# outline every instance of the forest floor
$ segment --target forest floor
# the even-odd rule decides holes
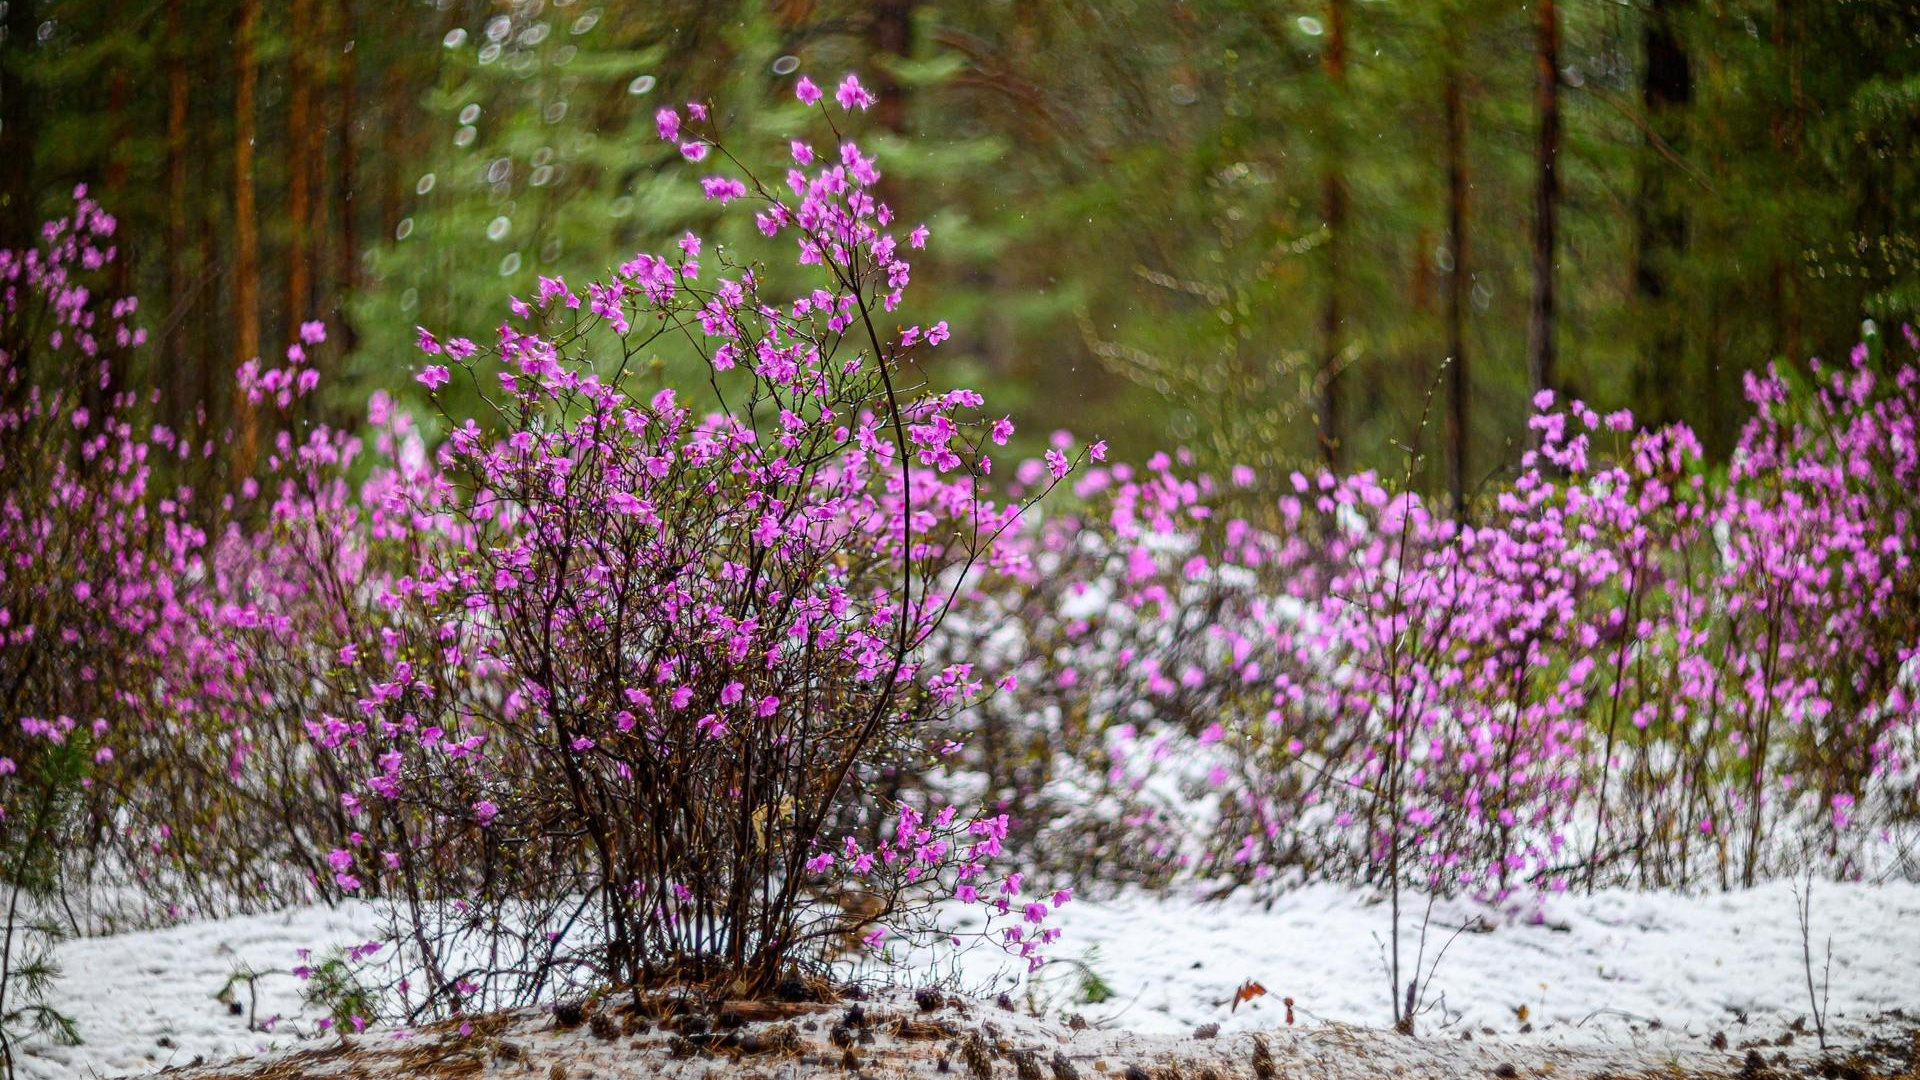
[[[1389,906],[1369,891],[1318,885],[1287,890],[1267,901],[1233,898],[1217,903],[1143,894],[1071,902],[1056,914],[1066,934],[1038,978],[1026,979],[994,949],[977,948],[941,964],[851,969],[869,1024],[849,1028],[860,1076],[939,1075],[942,1057],[956,1080],[968,1076],[966,1047],[977,1034],[998,1080],[1256,1080],[1253,1035],[1266,1041],[1276,1077],[1912,1075],[1920,1017],[1920,884],[1816,884],[1804,941],[1792,885],[1691,896],[1609,889],[1506,912],[1460,902],[1402,915],[1403,969],[1410,970],[1426,922],[1418,1039],[1393,1034],[1382,947],[1390,938]],[[854,1002],[791,1007],[792,1016],[761,1016],[734,1006],[744,1026],[726,1028],[727,1007],[705,1009],[709,1034],[678,1030],[662,1016],[618,1016],[563,1026],[551,1010],[487,1016],[472,1028],[372,1029],[345,1042],[318,1030],[318,1010],[302,1002],[298,950],[357,944],[377,933],[368,907],[304,908],[62,943],[55,1005],[78,1022],[84,1045],[24,1047],[19,1076],[47,1080],[187,1070],[180,1076],[283,1080],[327,1076],[677,1077],[686,1080],[806,1080],[814,1073],[849,1076],[833,1034]],[[1820,1052],[1807,990],[1807,956],[1825,989],[1830,1055]],[[910,991],[937,986],[950,1003],[923,1013]],[[258,973],[220,999],[237,971]],[[1250,980],[1267,992],[1235,1001]]]

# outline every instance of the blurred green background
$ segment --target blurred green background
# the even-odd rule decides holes
[[[414,324],[488,340],[509,292],[529,293],[536,272],[583,280],[716,218],[651,126],[655,108],[709,98],[730,138],[777,153],[804,122],[790,95],[797,72],[825,81],[858,69],[884,101],[853,128],[878,149],[899,214],[934,227],[902,322],[947,318],[956,331],[929,378],[977,386],[1037,438],[1055,426],[1107,437],[1122,457],[1186,443],[1205,459],[1277,467],[1318,458],[1396,470],[1410,442],[1427,455],[1421,485],[1470,491],[1513,463],[1536,385],[1696,426],[1711,450],[1725,452],[1741,419],[1740,372],[1772,358],[1844,353],[1868,318],[1892,326],[1920,305],[1920,5],[1896,0],[1097,0],[649,0],[6,0],[0,70],[0,244],[17,245],[84,180],[123,222],[121,287],[139,292],[156,345],[115,374],[125,386],[164,388],[178,416],[198,397],[227,409],[226,375],[247,355],[277,356],[304,317],[330,321],[328,408],[351,419],[370,389],[409,387]]]

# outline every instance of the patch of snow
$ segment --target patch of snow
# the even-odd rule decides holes
[[[306,906],[275,913],[185,923],[172,927],[61,942],[55,954],[64,974],[54,988],[51,1004],[76,1022],[83,1044],[68,1048],[35,1041],[24,1047],[17,1065],[21,1080],[53,1080],[134,1073],[286,1047],[314,1029],[315,1016],[302,1015],[301,983],[290,971],[303,961],[296,950],[309,948],[317,958],[330,946],[360,944],[376,933],[377,913],[366,905],[336,908]],[[233,987],[242,1011],[238,1016],[216,997],[235,971],[261,971],[252,995],[244,984]],[[249,1005],[258,1021],[281,1017],[267,1032],[248,1031]]]
[[[1716,1032],[1732,1042],[1777,1039],[1809,1011],[1793,887],[1783,881],[1740,892],[1688,896],[1618,890],[1550,897],[1539,909],[1506,916],[1463,901],[1435,905],[1421,978],[1444,945],[1419,1026],[1425,1051],[1445,1076],[1443,1043],[1458,1043],[1466,1055],[1524,1051],[1542,1062],[1572,1053],[1591,1063],[1628,1055],[1702,1053]],[[1077,1033],[1078,1041],[1101,1037],[1099,1054],[1161,1053],[1205,1024],[1219,1024],[1224,1035],[1275,1028],[1308,1058],[1335,1044],[1364,1043],[1392,1022],[1381,950],[1389,929],[1389,908],[1374,892],[1315,884],[1281,894],[1269,904],[1233,899],[1215,903],[1143,894],[1069,903],[1053,916],[1065,930],[1052,963],[1031,980],[999,951],[980,947],[943,960],[947,968],[897,970],[887,977],[909,985],[937,980],[989,999],[1000,993],[1055,1020],[1077,1013],[1103,1031]],[[57,951],[65,971],[53,1003],[77,1022],[86,1043],[76,1049],[34,1044],[23,1049],[20,1074],[37,1080],[131,1073],[305,1045],[318,1018],[302,1012],[297,949],[359,944],[375,934],[380,920],[370,906],[316,907],[66,942]],[[1814,884],[1812,943],[1817,974],[1832,941],[1831,1014],[1836,1027],[1854,1031],[1887,1009],[1920,1007],[1920,883]],[[269,1033],[247,1030],[247,988],[235,987],[244,1011],[236,1016],[214,996],[240,968],[272,972],[257,980],[257,1018],[283,1017]],[[1411,969],[1425,905],[1410,900],[1402,917],[1403,965]],[[1088,970],[1112,990],[1101,1004],[1084,1001]],[[1234,992],[1251,978],[1268,990],[1233,1009]],[[1285,1028],[1283,998],[1293,998],[1297,1025]]]
[[[1793,885],[1778,881],[1740,892],[1686,895],[1615,890],[1550,897],[1538,910],[1507,918],[1467,902],[1440,902],[1433,911],[1420,978],[1431,981],[1419,1027],[1423,1033],[1493,1032],[1504,1038],[1556,1045],[1598,1045],[1652,1037],[1683,1041],[1770,1024],[1772,1036],[1801,1016],[1811,1023]],[[1055,1015],[1079,1012],[1091,1022],[1145,1032],[1180,1032],[1219,1022],[1224,1032],[1279,1026],[1290,996],[1299,1019],[1388,1028],[1392,1019],[1383,948],[1389,937],[1390,912],[1381,897],[1345,886],[1310,885],[1282,893],[1269,904],[1230,899],[1214,903],[1137,894],[1103,902],[1074,901],[1051,918],[1064,932],[1051,964],[1032,981],[985,949],[965,954],[961,981],[980,992],[1008,991]],[[1920,1005],[1920,883],[1875,884],[1814,883],[1811,939],[1817,980],[1831,938],[1830,1012],[1838,1020]],[[1419,951],[1424,902],[1402,898],[1402,968],[1409,972]],[[1102,1004],[1085,1003],[1082,962],[1114,995]],[[1251,978],[1269,991],[1232,1010],[1234,991]],[[1485,932],[1454,932],[1469,923]]]

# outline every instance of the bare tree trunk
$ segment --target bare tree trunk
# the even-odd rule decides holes
[[[188,243],[187,128],[190,83],[187,75],[182,0],[167,0],[164,48],[167,81],[166,170],[167,214],[165,262],[169,305],[161,348],[165,371],[163,377],[167,423],[177,432],[184,430],[191,415],[193,398],[200,388],[189,371],[186,320],[182,308],[193,287],[187,282],[186,257]]]
[[[1465,318],[1470,280],[1469,264],[1467,167],[1466,162],[1466,122],[1462,74],[1456,61],[1448,62],[1443,97],[1446,127],[1449,248],[1452,256],[1447,299],[1447,345],[1449,356],[1449,408],[1446,427],[1449,489],[1456,517],[1465,518],[1471,430],[1467,347],[1465,337]]]
[[[1674,390],[1682,386],[1685,340],[1677,311],[1673,310],[1671,271],[1687,245],[1688,221],[1670,165],[1648,147],[1640,155],[1640,180],[1634,206],[1635,240],[1635,290],[1641,322],[1651,328],[1634,382],[1634,406],[1642,422],[1659,423],[1678,418]],[[1650,135],[1656,135],[1675,153],[1685,153],[1680,120],[1676,113],[1692,100],[1691,64],[1675,22],[1691,0],[1651,0],[1644,29],[1643,101]]]
[[[1777,58],[1783,60],[1791,104],[1785,112],[1775,117],[1773,131],[1776,148],[1786,160],[1795,161],[1800,156],[1801,134],[1804,124],[1804,93],[1800,50],[1805,31],[1803,13],[1793,0],[1775,0],[1771,44]],[[1799,275],[1788,260],[1776,257],[1771,269],[1776,353],[1792,361],[1801,359]]]
[[[1807,87],[1801,66],[1803,43],[1807,38],[1807,9],[1791,0],[1779,0],[1777,17],[1779,26],[1774,33],[1775,46],[1785,41],[1788,58],[1788,87],[1793,97],[1793,110],[1788,116],[1788,124],[1782,136],[1782,143],[1794,159],[1801,155],[1801,135],[1807,126]],[[1786,356],[1790,359],[1801,358],[1801,278],[1797,272],[1789,278],[1786,300],[1786,317],[1788,324],[1786,335]],[[1789,21],[1794,25],[1790,32],[1787,28]]]
[[[873,0],[871,7],[870,44],[877,54],[898,60],[907,58],[911,53],[912,14],[915,0]],[[874,84],[879,101],[874,111],[877,120],[888,132],[903,133],[906,129],[906,103],[902,88],[885,64],[875,69]]]
[[[130,135],[128,128],[126,103],[128,82],[127,62],[123,56],[115,59],[108,83],[107,126],[109,145],[102,200],[110,212],[126,214]],[[122,351],[115,343],[104,342],[93,370],[86,371],[85,398],[94,425],[104,424],[107,408],[125,375]],[[118,257],[112,265],[110,276],[112,291],[118,296],[132,295],[132,269],[135,261],[130,238],[123,236]],[[109,9],[111,22],[117,26],[124,20],[125,0],[114,0]]]
[[[356,141],[358,68],[355,53],[352,48],[356,28],[352,0],[337,0],[334,9],[339,19],[338,39],[342,45],[337,74],[339,140],[334,202],[338,220],[334,250],[334,294],[331,311],[338,339],[337,354],[351,352],[356,342],[356,335],[348,319],[346,304],[357,288],[359,253],[354,200],[358,163],[358,146]]]
[[[1341,306],[1342,280],[1341,252],[1346,216],[1346,183],[1339,164],[1337,131],[1329,136],[1322,182],[1323,216],[1328,233],[1325,246],[1326,282],[1320,329],[1321,370],[1319,374],[1318,433],[1323,460],[1329,469],[1339,469],[1342,458],[1340,411],[1341,350],[1343,317]],[[1329,0],[1326,50],[1322,59],[1323,70],[1336,95],[1344,83],[1346,54],[1346,0]]]
[[[384,178],[379,195],[379,238],[381,242],[391,242],[402,216],[402,207],[407,191],[405,154],[408,108],[406,90],[410,86],[402,63],[389,63],[387,67],[381,91],[380,114],[382,118],[378,158],[384,163]]]
[[[240,0],[239,24],[235,40],[236,76],[233,161],[234,175],[234,322],[236,333],[233,362],[236,367],[258,357],[260,351],[258,229],[256,215],[254,165],[256,69],[256,36],[260,12],[259,0]],[[236,387],[233,398],[233,422],[239,438],[233,459],[233,476],[251,474],[257,453],[258,421],[253,407]]]
[[[35,0],[11,0],[5,6],[4,22],[0,27],[5,39],[0,44],[0,248],[19,250],[33,243],[37,232],[33,162],[37,113],[31,86],[24,71],[34,50],[37,24]]]
[[[222,403],[223,375],[228,365],[222,362],[232,344],[218,337],[214,327],[237,323],[237,306],[231,290],[217,290],[209,296],[204,318],[193,320],[191,331],[198,344],[192,351],[197,405],[204,410],[205,430],[209,434],[219,431],[224,420]],[[201,275],[209,282],[216,282],[225,269],[221,265],[222,251],[214,220],[210,204],[199,215],[199,263]]]
[[[127,182],[129,173],[129,134],[126,104],[128,81],[127,63],[124,57],[118,57],[114,62],[108,86],[107,127],[109,142],[108,162],[104,178],[104,203],[110,212],[126,213]],[[126,296],[132,292],[130,279],[133,260],[124,249],[115,261],[112,273],[113,287],[117,295]],[[125,17],[125,0],[115,0],[110,9],[110,21],[117,26]]]
[[[314,30],[312,0],[290,0],[288,9],[291,15],[288,153],[289,181],[289,236],[285,315],[290,325],[308,316],[312,308],[311,262],[314,164],[313,155],[313,71],[309,60]]]
[[[1557,162],[1560,140],[1559,81],[1559,26],[1555,0],[1537,0],[1536,77],[1536,108],[1538,115],[1536,162],[1537,173],[1532,242],[1532,271],[1533,287],[1528,330],[1528,371],[1531,391],[1552,390],[1556,384],[1555,317],[1555,272],[1556,232],[1559,189]]]

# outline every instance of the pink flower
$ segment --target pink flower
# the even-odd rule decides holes
[[[416,377],[416,381],[425,386],[430,391],[435,391],[450,380],[450,372],[446,366],[438,365],[430,365],[421,371]]]
[[[836,90],[836,100],[843,110],[850,111],[857,106],[864,111],[877,102],[875,96],[861,85],[856,75],[848,73]]]
[[[747,191],[744,182],[736,178],[714,176],[702,179],[701,184],[706,198],[725,204],[737,198],[744,197]]]
[[[807,76],[801,76],[795,85],[795,95],[802,104],[812,106],[821,100],[822,92],[816,84]]]

